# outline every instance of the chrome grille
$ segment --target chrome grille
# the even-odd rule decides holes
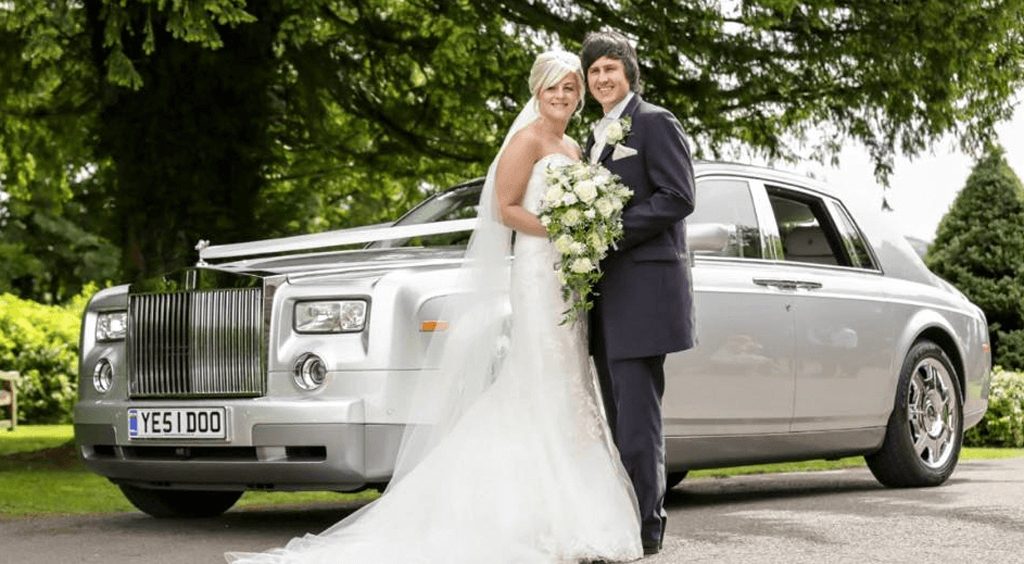
[[[260,396],[265,393],[263,334],[262,289],[247,288],[130,295],[128,332],[127,339],[129,392],[131,397],[245,397]]]

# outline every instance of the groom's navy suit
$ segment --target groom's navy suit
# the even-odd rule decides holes
[[[590,350],[597,368],[609,423],[626,470],[636,490],[642,521],[642,536],[645,543],[657,542],[662,533],[663,503],[666,485],[664,443],[661,418],[661,403],[665,382],[663,367],[666,353],[689,349],[696,343],[690,264],[686,245],[684,218],[693,211],[695,200],[693,169],[689,147],[678,120],[666,109],[645,102],[636,93],[620,115],[631,119],[630,133],[619,143],[637,152],[614,160],[614,147],[607,143],[598,160],[635,192],[623,211],[624,237],[601,264],[603,275],[597,285],[590,321]],[[589,155],[595,139],[591,133],[584,154]]]

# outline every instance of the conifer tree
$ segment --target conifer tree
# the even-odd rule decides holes
[[[977,162],[964,187],[939,225],[936,238],[925,260],[931,270],[958,288],[985,312],[988,319],[994,362],[1008,369],[1024,369],[1024,189],[1019,178],[1006,162],[1003,150],[995,146]]]

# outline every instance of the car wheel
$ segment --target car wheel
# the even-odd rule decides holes
[[[903,364],[896,393],[895,405],[889,420],[883,445],[879,451],[864,458],[877,480],[887,487],[919,487],[936,486],[945,482],[952,473],[958,461],[963,435],[962,400],[959,383],[949,358],[940,347],[929,341],[920,341],[913,346]]]
[[[242,495],[243,491],[204,491],[149,489],[121,484],[120,488],[125,497],[138,509],[154,517],[161,518],[196,518],[217,516],[228,510]]]
[[[682,471],[672,472],[668,472],[666,476],[666,490],[670,490],[672,489],[684,480],[688,473],[687,469]]]

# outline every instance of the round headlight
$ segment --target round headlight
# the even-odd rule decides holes
[[[111,387],[114,375],[114,371],[110,362],[105,357],[99,361],[94,369],[93,376],[93,385],[95,390],[101,393],[106,393]]]
[[[299,387],[305,390],[314,390],[320,387],[325,380],[327,372],[327,368],[323,360],[313,354],[306,354],[299,358],[295,365],[293,376]]]

